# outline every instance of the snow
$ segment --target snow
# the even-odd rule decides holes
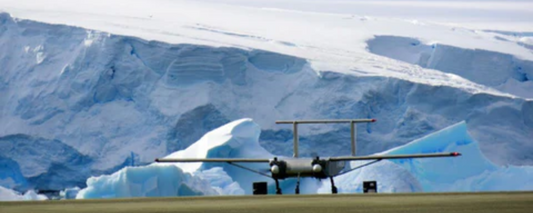
[[[533,61],[529,60],[521,60],[510,54],[506,54],[479,49],[468,49],[435,43],[424,43],[418,39],[412,38],[392,36],[378,36],[368,41],[368,48],[370,52],[380,55],[420,66],[458,75],[474,82],[512,94],[520,97],[533,98],[532,88],[533,82],[529,79],[533,79]]]
[[[259,143],[268,153],[290,156],[292,135],[289,126],[276,126],[273,121],[283,119],[355,118],[378,118],[377,124],[358,126],[359,154],[379,153],[404,144],[464,120],[470,134],[486,157],[499,166],[532,166],[533,108],[532,89],[531,5],[529,1],[477,3],[456,1],[444,3],[437,1],[420,2],[301,1],[226,0],[220,1],[154,0],[80,1],[50,0],[45,2],[33,0],[0,1],[0,18],[0,62],[3,66],[0,81],[0,185],[18,191],[33,189],[61,190],[74,187],[86,188],[86,178],[115,172],[125,167],[149,164],[156,158],[187,148],[208,132],[233,120],[249,116],[261,127]],[[323,156],[348,154],[349,129],[341,125],[311,126],[300,128],[302,156],[316,152]],[[226,182],[212,191],[240,191]],[[221,166],[231,178],[236,171]],[[195,147],[194,156],[203,156],[202,149]],[[108,191],[109,194],[127,195],[131,192]],[[325,141],[340,141],[328,143],[329,149],[321,149]],[[241,184],[246,193],[251,184]]]
[[[19,201],[38,200],[47,200],[47,197],[43,195],[40,195],[36,193],[32,190],[27,191],[26,193],[22,195],[17,192],[7,188],[0,186],[0,201]]]
[[[392,14],[377,16],[371,15],[371,20],[361,21],[351,19],[366,14],[354,14],[348,10],[343,13],[328,13],[327,9],[320,11],[306,10],[297,6],[285,8],[289,5],[304,5],[300,0],[292,3],[278,1],[273,3],[266,1],[255,1],[256,4],[245,3],[238,5],[222,1],[189,1],[185,0],[171,1],[151,1],[143,0],[110,2],[101,0],[81,3],[73,1],[56,0],[45,3],[34,0],[28,0],[19,2],[5,1],[2,8],[17,17],[48,22],[65,24],[109,32],[114,34],[135,36],[145,39],[176,43],[203,44],[213,46],[225,46],[261,49],[295,56],[311,60],[314,68],[321,70],[334,70],[340,72],[349,72],[354,69],[362,69],[375,75],[385,75],[414,81],[434,84],[449,83],[446,79],[432,79],[425,77],[426,69],[415,78],[393,70],[372,69],[373,56],[364,50],[366,40],[376,35],[393,35],[431,40],[448,45],[474,49],[482,49],[512,54],[524,59],[533,60],[533,54],[525,48],[515,43],[500,42],[487,33],[435,23],[427,23],[420,21],[413,22],[411,18],[400,19],[391,17],[403,10],[394,9],[398,3],[385,2],[377,5],[377,9],[387,4],[389,8],[382,11]],[[510,4],[506,2],[494,2],[485,6],[508,15],[521,14],[517,19],[506,20],[505,23],[522,23],[520,30],[532,29],[526,20],[531,20],[528,14],[531,2],[517,2]],[[332,4],[328,1],[318,1],[313,8],[345,8],[359,8],[362,4],[336,3],[328,7],[322,7],[325,3]],[[469,14],[459,9],[464,6],[478,12],[479,3],[456,3],[452,13]],[[373,11],[377,3],[362,3],[363,7],[357,10]],[[489,20],[495,17],[493,13],[487,13],[481,17],[491,23],[502,20]],[[430,8],[440,7],[441,2],[432,2]],[[428,8],[416,8],[410,10],[425,11]],[[502,10],[502,5],[510,5],[508,10]],[[398,2],[404,6],[413,4],[407,2]],[[398,66],[393,62],[387,62],[392,66]],[[371,5],[369,9],[364,9],[365,5]],[[429,3],[417,2],[422,5]]]

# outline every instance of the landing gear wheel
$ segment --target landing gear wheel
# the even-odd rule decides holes
[[[330,177],[331,186],[332,194],[337,194],[338,192],[337,188],[334,183],[333,177]]]
[[[338,192],[337,187],[333,186],[332,187],[332,194],[337,194]]]
[[[275,179],[276,187],[276,194],[282,194],[282,192],[279,186],[279,183],[278,179]]]

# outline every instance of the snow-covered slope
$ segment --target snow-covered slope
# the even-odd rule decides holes
[[[0,144],[0,162],[0,185],[23,191],[29,188],[58,190],[73,186],[85,187],[84,180],[91,175],[108,174],[126,166],[148,164],[155,158],[186,148],[207,132],[230,121],[244,117],[251,117],[262,127],[259,143],[272,154],[290,156],[292,134],[287,127],[273,125],[276,119],[345,118],[370,117],[379,119],[378,124],[358,127],[360,154],[376,153],[401,145],[463,120],[484,154],[498,165],[533,165],[533,144],[529,141],[533,136],[533,105],[529,91],[531,83],[531,33],[515,33],[503,28],[483,28],[489,30],[474,30],[422,20],[417,21],[371,15],[306,10],[296,4],[272,1],[269,9],[250,3],[235,6],[230,0],[218,1],[155,0],[79,1],[51,0],[46,2],[34,0],[8,1],[0,0],[0,10],[8,12],[16,18],[4,13],[0,15]],[[348,130],[343,126],[307,126],[301,129],[302,154],[338,155],[347,154]],[[505,13],[522,14],[530,9],[528,1],[507,6],[490,7],[485,4],[481,7],[506,8]],[[415,49],[407,49],[406,41],[420,41]],[[485,71],[490,67],[491,73],[486,75],[461,70]],[[386,55],[381,49],[395,49],[395,54]],[[437,51],[428,52],[429,44],[437,44]],[[476,65],[465,61],[463,57],[479,61]],[[318,149],[328,141],[329,150]],[[24,19],[30,19],[58,24],[54,25]],[[49,144],[57,150],[44,149]],[[529,30],[526,19],[523,30]],[[452,67],[454,61],[463,62]]]
[[[440,44],[435,42],[431,43],[425,43],[415,38],[411,38],[394,36],[378,36],[368,41],[368,48],[370,52],[387,57],[428,68],[439,70],[448,73],[452,73],[461,76],[474,82],[525,98],[533,98],[533,61],[529,60],[522,60],[511,54],[507,54],[479,49],[470,49]],[[513,36],[500,35],[496,34],[495,38],[508,42],[512,42]],[[529,48],[532,52],[533,48]]]
[[[528,166],[518,167],[498,167],[486,159],[480,151],[477,143],[469,136],[464,121],[407,144],[379,154],[404,154],[446,152],[457,151],[461,152],[462,156],[453,158],[416,159],[384,161],[334,178],[341,193],[362,192],[362,182],[368,180],[378,180],[378,192],[386,192],[487,191],[518,190],[533,190],[533,167]],[[265,181],[270,182],[272,194],[273,180],[227,164],[201,163],[155,163],[147,166],[123,169],[112,175],[92,178],[87,181],[88,188],[81,190],[76,198],[96,198],[150,196],[187,196],[203,194],[218,195],[252,194],[252,182]],[[186,149],[167,156],[167,158],[177,158],[181,157],[200,158],[272,158],[272,155],[259,146],[260,127],[250,119],[241,119],[229,123],[208,133],[195,143]],[[302,182],[302,192],[307,193],[330,193],[329,180],[321,181],[305,178]],[[280,182],[285,195],[294,193],[294,179],[288,179]],[[247,167],[268,171],[268,164],[247,165]],[[195,186],[196,190],[181,190],[185,186]],[[351,162],[353,167],[367,162]]]
[[[389,15],[368,17],[364,14],[342,13],[329,13],[328,9],[335,8],[347,9],[346,3],[321,0],[315,3],[328,4],[319,11],[307,10],[296,5],[310,4],[300,0],[274,1],[257,0],[254,4],[246,3],[234,5],[231,0],[215,1],[167,0],[118,0],[111,2],[104,0],[96,0],[81,3],[77,1],[53,0],[45,2],[34,0],[11,1],[3,0],[1,9],[13,14],[17,17],[55,23],[65,24],[109,32],[115,34],[132,36],[171,43],[182,43],[260,49],[299,57],[310,60],[313,68],[320,70],[329,70],[351,73],[361,71],[368,75],[390,76],[416,82],[440,85],[451,85],[463,88],[473,86],[450,76],[380,58],[365,50],[367,40],[377,35],[392,35],[420,39],[463,48],[489,50],[514,55],[524,60],[533,60],[533,53],[525,47],[513,42],[506,42],[494,37],[494,33],[467,29],[460,26],[451,26],[418,20],[393,18],[400,10],[385,10]],[[519,29],[532,31],[530,23],[531,17],[526,15],[530,10],[531,2],[493,2],[480,7],[492,10],[503,10],[505,14],[522,14],[521,19],[509,20],[502,26],[509,26],[508,22],[521,24]],[[469,10],[457,9],[464,7],[477,12],[480,5],[473,2],[451,7],[459,10],[453,12],[467,15],[472,14]],[[386,2],[372,6],[366,11],[377,11],[381,7],[388,7]],[[431,8],[446,7],[442,3],[436,2]],[[365,5],[351,5],[352,8],[364,9]],[[494,18],[494,12],[482,17]],[[389,2],[389,8],[399,6]],[[417,8],[413,10],[425,11],[427,8]],[[417,4],[403,2],[404,6]],[[489,24],[498,20],[487,20]],[[425,4],[418,1],[419,6]],[[529,36],[519,36],[525,38]]]

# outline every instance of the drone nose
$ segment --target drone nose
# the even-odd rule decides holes
[[[278,174],[279,172],[279,167],[277,165],[273,165],[270,170],[272,170],[270,171],[274,174]]]

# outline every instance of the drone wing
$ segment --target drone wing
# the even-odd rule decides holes
[[[270,159],[258,159],[250,158],[252,159],[240,158],[163,158],[161,159],[156,159],[155,162],[163,162],[184,163],[205,162],[216,162],[235,163],[266,163],[270,162]]]
[[[450,153],[446,153],[424,154],[416,154],[394,155],[384,155],[362,156],[356,156],[336,157],[332,157],[328,159],[331,161],[348,161],[369,160],[375,160],[392,159],[396,159],[417,158],[423,158],[444,157],[456,157],[461,155],[460,153],[456,152],[452,152]]]
[[[234,166],[253,172],[266,177],[271,178],[272,176],[262,172],[262,171],[247,167],[243,166],[237,163],[269,163],[271,159],[260,159],[252,158],[248,159],[244,158],[164,158],[162,159],[155,159],[155,162],[164,163],[191,163],[212,162],[227,163]]]

